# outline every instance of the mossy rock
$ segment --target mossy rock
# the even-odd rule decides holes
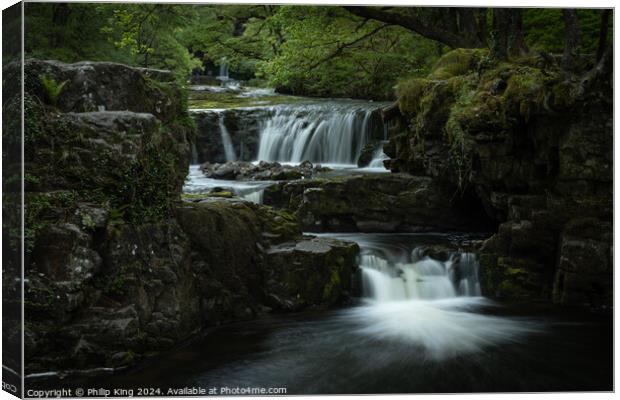
[[[455,49],[443,55],[437,62],[429,75],[429,79],[442,80],[469,73],[476,68],[483,58],[488,56],[489,52],[488,49]]]

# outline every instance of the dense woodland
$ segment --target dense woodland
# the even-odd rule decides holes
[[[350,7],[247,5],[94,4],[48,3],[28,3],[26,7],[26,52],[29,57],[66,61],[95,60],[115,61],[132,65],[173,70],[182,80],[192,73],[217,74],[223,60],[230,64],[231,76],[253,85],[277,87],[284,92],[317,96],[339,96],[376,99],[392,97],[395,84],[404,79],[426,75],[440,56],[453,48],[491,48],[493,58],[515,57],[534,52],[550,55],[567,53],[565,68],[570,69],[571,56],[600,53],[611,38],[611,10],[511,9],[391,7]]]

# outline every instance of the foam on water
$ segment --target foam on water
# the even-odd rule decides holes
[[[380,234],[326,234],[357,242],[361,250],[360,265],[363,305],[343,311],[339,317],[356,327],[355,333],[378,340],[398,341],[405,345],[419,347],[421,357],[437,360],[474,352],[483,351],[485,347],[518,341],[528,334],[542,331],[541,325],[531,321],[482,314],[483,309],[498,306],[481,295],[478,275],[479,265],[474,253],[456,251],[450,255],[449,259],[443,262],[424,255],[424,248],[418,246],[408,247],[396,239],[404,236]]]

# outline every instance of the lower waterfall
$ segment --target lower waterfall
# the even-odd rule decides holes
[[[442,262],[427,256],[422,258],[415,258],[421,248],[417,248],[412,251],[412,261],[405,263],[390,264],[387,260],[376,255],[362,255],[360,266],[362,277],[364,296],[380,301],[416,299],[438,299],[451,298],[459,296],[481,296],[480,285],[478,281],[478,263],[474,254],[470,253],[453,253],[448,261]]]
[[[420,355],[427,359],[445,359],[465,354],[481,352],[486,348],[505,343],[518,341],[526,335],[542,331],[541,325],[530,320],[499,317],[482,313],[482,309],[495,307],[495,303],[481,296],[479,277],[479,264],[475,254],[466,251],[448,250],[455,245],[446,245],[446,236],[434,234],[372,234],[342,233],[324,235],[357,242],[360,247],[359,274],[362,304],[340,314],[344,321],[358,325],[357,333],[378,340],[388,340],[410,345],[420,349]],[[444,241],[444,245],[437,245],[438,241]]]

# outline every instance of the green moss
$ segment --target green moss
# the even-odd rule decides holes
[[[504,98],[512,102],[519,107],[518,109],[520,114],[526,121],[529,120],[531,113],[542,109],[545,97],[545,83],[547,79],[540,69],[529,67],[518,67],[510,77],[507,82],[507,87],[504,93]]]
[[[228,191],[221,191],[219,192],[212,192],[207,195],[210,197],[231,198],[235,195],[232,192]]]
[[[409,115],[417,113],[419,111],[420,101],[426,89],[431,82],[427,79],[416,78],[400,82],[396,87],[396,93],[398,100],[400,110],[403,115]]]
[[[336,267],[332,267],[329,281],[328,281],[324,287],[322,297],[323,301],[329,304],[335,301],[339,295],[339,290],[341,286],[341,281],[339,272]],[[342,257],[338,257],[337,263],[340,268],[344,264],[344,260]]]
[[[306,98],[294,96],[282,95],[276,95],[256,97],[239,97],[239,93],[229,92],[220,93],[204,92],[192,92],[188,103],[189,109],[227,109],[247,107],[265,106],[281,104],[289,104],[306,103],[310,100]]]
[[[455,49],[443,55],[437,62],[429,75],[429,79],[444,80],[453,77],[470,73],[473,70],[477,67],[481,60],[488,55],[488,49]]]
[[[126,265],[122,265],[117,273],[113,277],[107,276],[98,276],[94,282],[94,286],[102,290],[102,293],[107,296],[114,297],[121,296],[125,293],[127,282],[129,281],[128,276],[130,268]]]

